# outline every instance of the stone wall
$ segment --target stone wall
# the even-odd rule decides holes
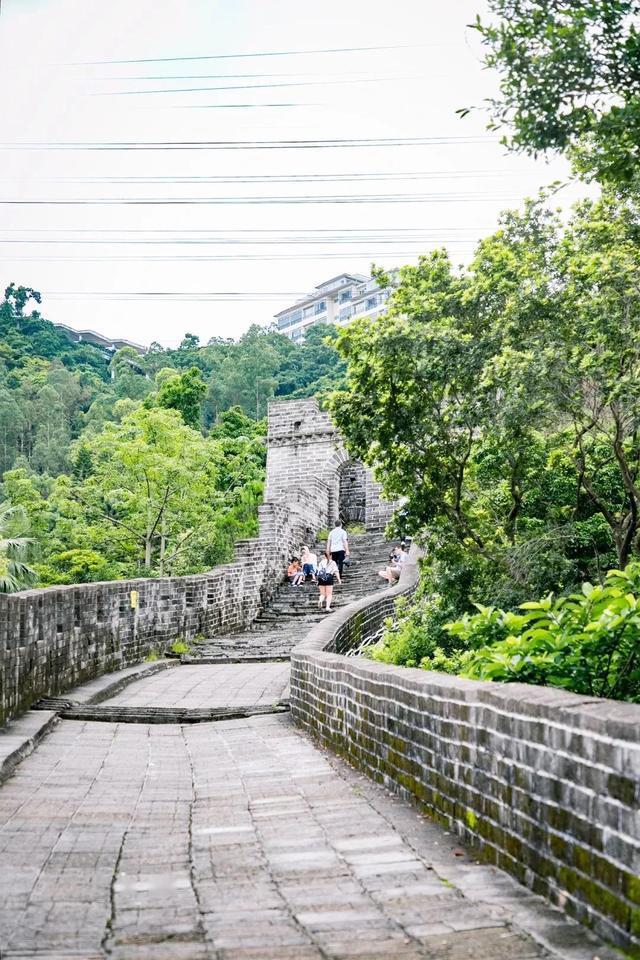
[[[278,586],[291,553],[317,531],[317,502],[312,494],[301,493],[287,504],[267,503],[259,508],[259,538],[237,542],[235,561],[200,575],[119,581],[47,588],[0,596],[0,723],[18,714],[42,696],[54,696],[76,684],[143,659],[153,650],[160,650],[177,637],[189,639],[199,634],[210,636],[239,629],[251,622]],[[132,591],[138,594],[133,606]]]
[[[338,653],[374,634],[390,611],[394,595],[412,588],[416,568],[406,570],[398,587],[343,608],[329,621],[322,621],[292,653],[291,710],[296,722],[375,779],[416,804],[479,851],[479,855],[515,875],[523,883],[615,943],[640,956],[640,706],[577,696],[557,689],[479,682],[343,656]]]
[[[332,423],[313,401],[281,401],[270,405],[266,495],[264,504],[259,508],[259,537],[237,543],[234,562],[196,576],[133,580],[31,590],[8,596],[0,594],[0,725],[42,697],[58,695],[71,686],[138,661],[178,637],[211,636],[240,629],[251,623],[279,584],[290,557],[305,542],[313,542],[318,531],[333,519],[338,487],[338,465],[348,459]]]
[[[357,461],[349,460],[338,469],[339,487],[339,509],[340,519],[347,524],[364,524],[366,520],[366,495],[367,473],[365,467]]]

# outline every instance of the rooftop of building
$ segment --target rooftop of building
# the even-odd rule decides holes
[[[107,337],[92,330],[87,329],[79,330],[62,323],[58,323],[54,325],[69,336],[71,340],[79,341],[83,340],[108,349],[120,349],[124,347],[130,347],[140,354],[147,353],[147,347],[122,338],[115,338]]]
[[[342,273],[318,285],[314,288],[314,292],[307,295],[292,305],[275,314],[276,318],[284,315],[295,309],[299,309],[314,302],[330,293],[333,288],[338,289],[341,285],[337,282],[343,279],[354,284],[359,284],[368,282],[371,278],[364,275],[346,273]]]

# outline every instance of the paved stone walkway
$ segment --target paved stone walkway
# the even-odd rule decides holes
[[[110,705],[204,708],[267,705],[275,703],[284,696],[289,682],[290,666],[288,662],[278,663],[260,663],[205,665],[198,666],[184,665],[177,669],[163,672],[136,682],[106,702]]]
[[[297,960],[524,960],[551,955],[559,960],[614,960],[618,956],[495,869],[479,864],[448,834],[320,748],[294,727],[288,715],[272,715],[197,724],[125,723],[61,720],[0,788],[0,960]],[[262,707],[281,698],[288,681],[287,663],[182,665],[136,681],[104,703],[108,707]]]
[[[417,823],[415,813],[329,758],[293,728],[288,717],[270,717],[182,727],[63,722],[0,790],[0,941],[3,958],[117,957],[121,960],[311,960],[347,958],[462,960],[469,957],[503,960],[543,956],[540,946],[511,922],[509,905],[491,902],[487,868],[478,865],[438,828],[420,819],[419,849],[402,825]],[[433,854],[454,870],[476,871],[488,898],[467,899],[433,863]],[[579,946],[583,932],[561,921]],[[575,957],[594,956],[582,948]]]

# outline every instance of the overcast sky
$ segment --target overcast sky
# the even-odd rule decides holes
[[[177,344],[187,330],[202,337],[238,336],[252,323],[269,324],[273,315],[325,279],[343,271],[367,273],[372,260],[385,267],[414,260],[418,253],[445,244],[456,263],[468,259],[476,239],[494,228],[499,211],[568,173],[563,161],[544,162],[506,155],[480,113],[460,121],[454,110],[480,102],[494,91],[496,78],[481,67],[478,40],[466,25],[485,9],[482,0],[327,0],[315,4],[286,0],[0,0],[0,142],[0,284],[13,281],[40,289],[47,318],[146,343]],[[233,149],[201,149],[202,141],[321,141],[346,139],[387,141],[376,146]],[[86,145],[179,142],[198,144],[198,149],[86,149]],[[575,186],[561,192],[563,205],[576,198]],[[334,198],[334,202],[299,202],[304,198]],[[398,142],[421,137],[422,144]]]

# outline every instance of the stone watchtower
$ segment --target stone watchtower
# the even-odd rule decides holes
[[[300,492],[310,494],[314,499],[318,529],[329,527],[338,516],[347,524],[360,523],[368,529],[382,529],[391,517],[396,504],[380,499],[380,486],[374,479],[370,469],[349,457],[338,432],[327,413],[320,410],[315,399],[302,400],[274,401],[269,404],[268,424],[267,480],[265,494],[265,502],[290,502]]]

